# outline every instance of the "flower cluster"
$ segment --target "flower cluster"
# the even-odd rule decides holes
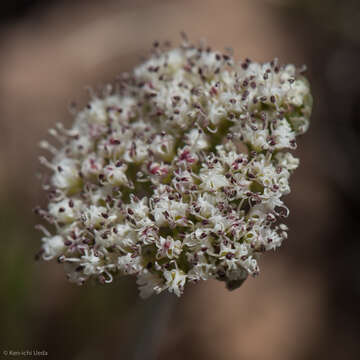
[[[288,151],[296,148],[296,136],[307,131],[312,101],[308,83],[300,70],[291,65],[280,66],[277,59],[263,64],[250,61],[235,62],[230,54],[213,51],[204,45],[194,46],[185,41],[179,48],[171,49],[156,43],[150,57],[131,73],[121,75],[113,87],[106,87],[102,95],[95,95],[84,109],[76,113],[72,128],[66,130],[60,123],[49,132],[61,143],[56,147],[45,141],[40,144],[52,154],[51,161],[41,156],[40,161],[53,171],[44,187],[50,195],[47,209],[36,208],[36,212],[51,224],[54,230],[53,235],[43,226],[42,246],[39,256],[46,260],[56,259],[63,264],[70,282],[81,284],[92,278],[104,283],[112,282],[114,276],[135,274],[142,298],[167,289],[179,296],[183,292],[185,284],[213,278],[224,281],[229,289],[237,288],[248,277],[259,273],[258,259],[261,253],[277,248],[287,236],[287,226],[279,222],[289,211],[280,198],[290,192],[289,177],[300,161]]]

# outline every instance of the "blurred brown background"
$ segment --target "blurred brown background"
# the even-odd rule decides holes
[[[358,224],[359,202],[360,71],[360,1],[312,0],[182,0],[117,0],[90,1],[2,0],[0,8],[0,269],[1,296],[0,301],[0,357],[4,350],[46,350],[50,359],[178,359],[235,360],[360,359],[359,334],[360,272],[358,262],[360,247]],[[46,203],[37,175],[41,169],[37,159],[41,152],[37,145],[57,121],[72,123],[67,107],[74,100],[83,105],[86,100],[86,86],[96,87],[110,81],[121,72],[131,69],[149,49],[154,40],[178,42],[182,29],[195,41],[205,37],[214,48],[233,47],[237,60],[246,57],[263,62],[278,56],[283,63],[308,64],[315,104],[310,131],[300,140],[297,154],[301,159],[301,166],[292,178],[292,194],[285,199],[291,210],[289,239],[280,250],[262,257],[260,277],[248,280],[238,291],[229,293],[220,282],[211,281],[188,288],[180,300],[165,296],[143,301],[138,300],[134,279],[122,279],[111,285],[77,287],[68,283],[59,264],[35,262],[34,255],[39,248],[41,234],[33,228],[39,220],[31,211],[34,205]]]

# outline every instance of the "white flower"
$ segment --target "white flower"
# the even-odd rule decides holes
[[[126,185],[128,184],[128,180],[126,175],[126,171],[128,167],[125,163],[118,162],[116,163],[112,162],[104,168],[104,174],[107,181],[112,185],[118,186],[122,185]]]
[[[272,133],[273,140],[275,143],[274,147],[277,149],[287,148],[291,148],[293,146],[292,144],[295,140],[295,134],[292,130],[290,125],[287,120],[283,118],[277,121]]]
[[[201,187],[205,190],[210,191],[215,191],[221,188],[229,185],[229,181],[227,179],[219,170],[220,169],[212,168],[214,169],[208,168],[203,168],[200,174],[200,177],[202,181]]]
[[[103,169],[104,159],[98,156],[94,153],[90,153],[92,154],[86,156],[81,165],[81,171],[84,176],[88,177],[88,178],[92,176],[97,177],[99,174]]]
[[[117,266],[119,270],[125,274],[136,274],[140,271],[142,270],[142,266],[140,257],[135,254],[128,253],[128,254],[119,257],[118,260]]]
[[[191,268],[192,269],[188,272],[187,277],[188,281],[208,280],[214,277],[215,269],[217,268],[213,265],[207,263],[206,258],[201,258],[200,256],[199,262]]]
[[[304,101],[304,97],[309,93],[309,89],[306,83],[306,82],[300,80],[296,80],[293,84],[291,89],[289,91],[287,97],[290,103],[296,106],[300,106],[302,105]]]
[[[177,258],[181,253],[182,251],[182,245],[181,241],[177,240],[176,241],[171,237],[169,236],[165,239],[164,237],[160,237],[158,241],[157,240],[156,245],[158,248],[157,257],[160,258],[166,257],[169,259]]]
[[[188,206],[187,204],[180,202],[167,198],[163,198],[155,204],[154,208],[152,212],[155,220],[155,223],[159,226],[163,226],[180,219],[186,216],[186,213]]]
[[[44,188],[50,193],[47,209],[36,208],[36,212],[53,227],[54,235],[39,225],[43,233],[41,255],[46,261],[56,258],[63,264],[69,281],[80,285],[93,278],[108,284],[115,276],[136,275],[141,298],[167,290],[180,297],[187,283],[210,279],[225,281],[229,290],[238,287],[249,275],[258,275],[260,253],[278,248],[287,237],[287,227],[279,221],[290,213],[281,198],[290,192],[289,178],[300,162],[289,151],[296,148],[296,137],[306,131],[309,125],[312,101],[308,82],[293,65],[281,66],[277,59],[263,64],[250,61],[235,62],[230,55],[185,43],[181,47],[167,51],[157,48],[150,57],[131,72],[121,77],[119,88],[106,87],[102,96],[93,95],[86,107],[77,113],[70,130],[59,124],[49,132],[61,143],[60,149],[43,140],[41,147],[51,153],[51,161],[42,156],[39,160],[53,172]]]
[[[154,274],[150,272],[146,269],[145,269],[138,275],[137,279],[137,283],[139,287],[139,289],[140,297],[145,299],[152,295],[154,292],[158,294],[159,293],[164,290],[164,283],[163,279],[156,274]]]
[[[202,130],[198,129],[192,129],[186,136],[187,143],[190,147],[193,152],[195,152],[206,149],[209,145],[207,137]]]
[[[78,200],[70,200],[64,199],[59,202],[53,202],[49,204],[49,214],[58,221],[65,224],[67,223],[71,223],[76,220],[76,219],[79,215],[78,214],[78,209],[81,208],[81,202]]]
[[[132,214],[130,215],[134,217],[140,222],[148,218],[149,210],[147,197],[145,197],[140,200],[136,199],[133,197],[131,198],[132,200],[130,204],[129,204],[127,212]]]
[[[89,251],[85,250],[85,255],[81,256],[80,261],[81,259],[81,266],[83,267],[83,271],[85,275],[91,275],[95,274],[99,272],[99,268],[101,265],[101,261],[99,257],[95,255],[94,249]]]
[[[275,157],[278,163],[278,166],[282,167],[290,171],[295,170],[299,165],[299,159],[294,157],[291,153],[284,153],[278,152]]]
[[[89,276],[85,275],[83,271],[77,271],[78,269],[78,264],[76,264],[68,262],[64,263],[64,269],[66,273],[67,277],[68,280],[72,283],[74,283],[78,285],[82,285],[84,284],[87,279],[88,281]]]
[[[61,255],[63,255],[62,254],[66,247],[65,248],[63,237],[59,235],[54,235],[56,236],[42,238],[43,244],[43,249],[44,251],[43,256],[44,260],[50,260]]]
[[[186,276],[184,272],[183,271],[176,268],[172,270],[168,271],[169,270],[164,270],[164,277],[166,281],[166,286],[170,292],[171,292],[175,293],[178,297],[182,294],[183,290],[186,280]]]
[[[52,182],[55,187],[68,192],[75,191],[80,185],[81,180],[79,174],[78,165],[78,161],[69,158],[65,158],[55,164],[56,169],[52,178]]]
[[[84,222],[85,225],[89,227],[97,227],[101,226],[101,223],[105,222],[105,218],[107,213],[107,209],[103,206],[99,206],[91,205],[88,209],[84,209],[84,210],[82,214],[82,218]]]

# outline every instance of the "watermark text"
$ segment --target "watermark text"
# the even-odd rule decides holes
[[[35,349],[31,350],[29,349],[19,350],[11,349],[7,349],[2,351],[2,355],[8,357],[30,356],[36,356],[43,357],[48,356],[48,352],[45,350],[39,350]]]

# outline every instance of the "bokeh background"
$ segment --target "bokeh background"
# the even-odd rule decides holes
[[[360,105],[360,1],[312,0],[155,0],[104,0],[100,1],[60,0],[2,0],[0,8],[0,358],[5,350],[46,350],[49,359],[134,359],[279,360],[360,359],[360,312],[359,225]],[[180,300],[167,296],[154,297],[146,301],[138,300],[134,278],[124,278],[110,285],[77,287],[67,282],[61,266],[56,263],[34,262],[34,256],[39,247],[41,234],[33,228],[39,220],[31,209],[46,202],[37,174],[42,170],[37,159],[41,152],[37,143],[48,136],[47,130],[58,121],[70,124],[72,117],[67,109],[72,100],[84,105],[87,97],[86,86],[100,87],[124,71],[130,70],[147,52],[154,40],[178,42],[183,29],[193,41],[205,38],[215,48],[233,47],[236,57],[264,61],[277,57],[284,63],[307,64],[314,97],[314,109],[310,131],[300,140],[297,152],[302,164],[292,177],[292,193],[285,199],[291,210],[289,239],[281,249],[262,257],[260,277],[248,280],[239,290],[229,293],[220,282],[210,281],[188,288]]]

